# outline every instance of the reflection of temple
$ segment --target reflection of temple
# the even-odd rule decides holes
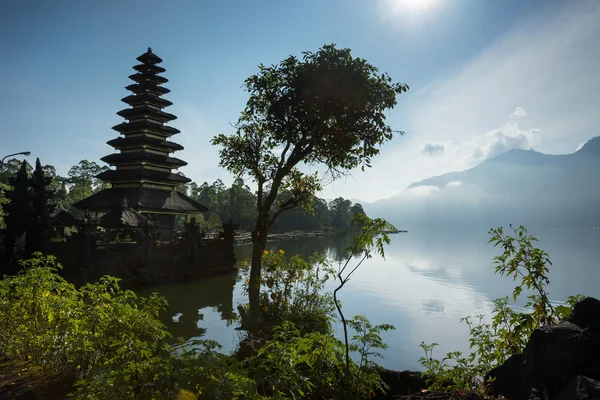
[[[208,307],[213,308],[220,314],[220,319],[225,320],[233,318],[233,295],[236,282],[236,274],[224,274],[205,280],[183,284],[165,285],[145,288],[140,294],[145,295],[157,290],[168,299],[168,305],[165,313],[161,314],[161,318],[175,338],[180,337],[187,339],[204,333],[202,327],[208,326],[208,322],[199,321],[199,311]],[[171,317],[179,315],[176,323]]]
[[[163,61],[149,49],[136,59],[142,63],[132,67],[138,72],[129,76],[135,83],[126,87],[133,93],[121,100],[132,107],[118,112],[128,121],[112,127],[123,136],[106,142],[119,151],[101,159],[116,168],[100,173],[97,178],[112,185],[109,189],[105,189],[75,204],[77,208],[97,213],[107,213],[121,208],[122,202],[126,199],[130,208],[144,215],[162,232],[171,238],[174,218],[178,214],[191,214],[206,211],[206,207],[174,189],[178,186],[191,181],[180,173],[173,173],[173,170],[186,165],[185,161],[169,156],[184,147],[167,139],[181,131],[164,124],[175,119],[174,115],[163,111],[171,102],[160,97],[170,91],[161,85],[169,80],[159,75],[166,70],[157,65]]]

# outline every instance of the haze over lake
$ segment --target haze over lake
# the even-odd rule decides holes
[[[502,251],[489,243],[488,226],[479,229],[444,229],[412,230],[408,233],[393,235],[391,245],[387,247],[385,260],[376,256],[364,263],[342,290],[340,297],[346,317],[361,314],[367,316],[372,323],[392,323],[397,330],[381,335],[389,347],[380,361],[383,366],[395,369],[417,369],[421,350],[418,346],[422,341],[440,343],[435,354],[439,356],[453,350],[468,350],[468,330],[460,320],[462,316],[491,313],[493,299],[512,293],[513,283],[512,278],[503,278],[494,274],[493,257]],[[169,305],[162,318],[173,334],[187,339],[201,336],[219,341],[228,352],[239,342],[239,332],[235,330],[236,322],[227,326],[225,319],[230,318],[237,304],[248,301],[241,291],[241,285],[245,272],[241,271],[236,275],[220,276],[203,281],[154,287],[141,290],[144,294],[157,290],[167,297]],[[552,302],[560,302],[577,293],[600,297],[600,232],[591,230],[529,229],[540,240],[538,245],[549,253],[551,262],[549,291]],[[326,252],[334,261],[343,258],[348,239],[324,238],[307,238],[269,243],[272,249],[283,249],[288,254],[308,255],[315,251]],[[238,261],[249,256],[250,246],[236,247]],[[338,323],[336,335],[341,338],[342,330]],[[204,314],[203,320],[199,320],[198,313]],[[523,300],[515,306],[523,306]]]

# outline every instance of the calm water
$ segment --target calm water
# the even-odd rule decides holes
[[[397,330],[383,334],[389,346],[379,364],[395,369],[416,369],[422,352],[418,346],[422,341],[439,343],[438,356],[453,350],[468,351],[467,327],[458,320],[465,315],[490,314],[493,299],[509,294],[514,284],[510,278],[502,278],[494,274],[493,257],[501,252],[488,243],[487,229],[476,231],[449,231],[411,232],[392,236],[392,244],[386,249],[386,258],[375,257],[364,263],[342,290],[340,296],[347,317],[360,314],[367,316],[374,323],[392,323]],[[155,290],[163,293],[169,301],[169,307],[163,318],[173,335],[186,338],[199,337],[214,339],[221,343],[226,351],[234,349],[239,341],[239,332],[226,322],[238,304],[245,301],[240,290],[244,272],[185,284],[166,285],[145,289],[143,295]],[[533,230],[529,231],[540,239],[539,246],[548,252],[552,262],[549,291],[552,301],[563,302],[570,295],[580,293],[600,298],[600,232],[565,230]],[[345,258],[346,240],[325,237],[300,239],[270,243],[272,249],[284,249],[287,254],[307,255],[317,251],[326,253],[334,260]],[[250,247],[236,247],[238,261],[249,256]],[[342,329],[340,324],[336,329],[341,339]]]

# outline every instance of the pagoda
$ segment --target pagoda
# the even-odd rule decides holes
[[[115,168],[101,173],[96,177],[111,186],[75,204],[78,209],[98,213],[108,213],[121,207],[124,200],[134,210],[147,216],[152,221],[164,221],[171,225],[176,214],[192,214],[207,211],[206,207],[176,190],[178,186],[191,181],[182,174],[173,171],[188,164],[184,161],[170,155],[184,147],[168,139],[172,136],[181,132],[167,123],[176,119],[174,115],[162,110],[173,103],[161,97],[171,91],[161,85],[169,81],[160,75],[166,70],[158,65],[163,61],[149,49],[136,59],[141,63],[134,66],[136,72],[128,77],[135,82],[125,88],[133,93],[121,100],[131,107],[116,113],[127,121],[112,127],[122,135],[106,143],[118,151],[100,159]]]

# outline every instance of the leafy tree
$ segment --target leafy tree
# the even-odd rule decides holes
[[[32,166],[25,160],[21,160],[16,158],[12,158],[2,163],[0,173],[1,183],[9,184],[11,178],[15,178],[21,169],[24,162],[27,174],[27,176],[31,174],[33,170]]]
[[[68,172],[68,175],[70,179],[71,186],[69,191],[74,203],[83,199],[104,188],[105,188],[105,184],[95,177],[100,173],[108,169],[108,167],[98,165],[97,163],[86,160],[81,160],[78,164],[70,168]]]
[[[5,206],[5,210],[8,215],[5,218],[7,232],[5,238],[5,254],[8,259],[12,259],[14,245],[17,238],[21,238],[27,229],[27,223],[31,213],[31,202],[27,169],[27,161],[21,162],[21,168],[14,178],[10,178],[9,182],[12,188],[8,196],[9,202]]]
[[[220,165],[238,176],[250,176],[257,184],[257,216],[252,234],[253,244],[249,294],[251,323],[254,328],[260,320],[259,296],[260,292],[261,258],[266,245],[268,230],[282,212],[300,206],[312,211],[311,199],[321,187],[322,179],[317,174],[311,175],[301,172],[299,168],[302,163],[325,167],[333,179],[359,166],[369,167],[372,158],[379,153],[378,146],[393,138],[393,130],[386,124],[384,112],[397,104],[397,96],[407,91],[408,86],[393,82],[387,74],[379,74],[378,69],[363,59],[352,57],[350,49],[339,49],[332,45],[326,45],[315,53],[306,52],[301,60],[291,56],[278,65],[266,67],[261,64],[259,72],[245,80],[245,87],[251,95],[236,125],[236,133],[228,136],[221,134],[212,139],[212,144],[222,146]],[[288,189],[293,195],[282,203],[276,203],[278,194]]]
[[[32,213],[29,225],[27,228],[27,253],[31,254],[36,251],[44,251],[49,238],[51,215],[56,207],[51,201],[55,191],[50,189],[53,179],[45,173],[46,168],[42,168],[39,158],[36,161],[36,167],[30,180],[30,184],[32,189],[31,197],[32,205]]]
[[[10,190],[9,186],[3,183],[0,183],[0,229],[5,229],[5,224],[4,220],[5,214],[4,209],[4,205],[9,203],[9,199],[7,198],[6,193]]]

